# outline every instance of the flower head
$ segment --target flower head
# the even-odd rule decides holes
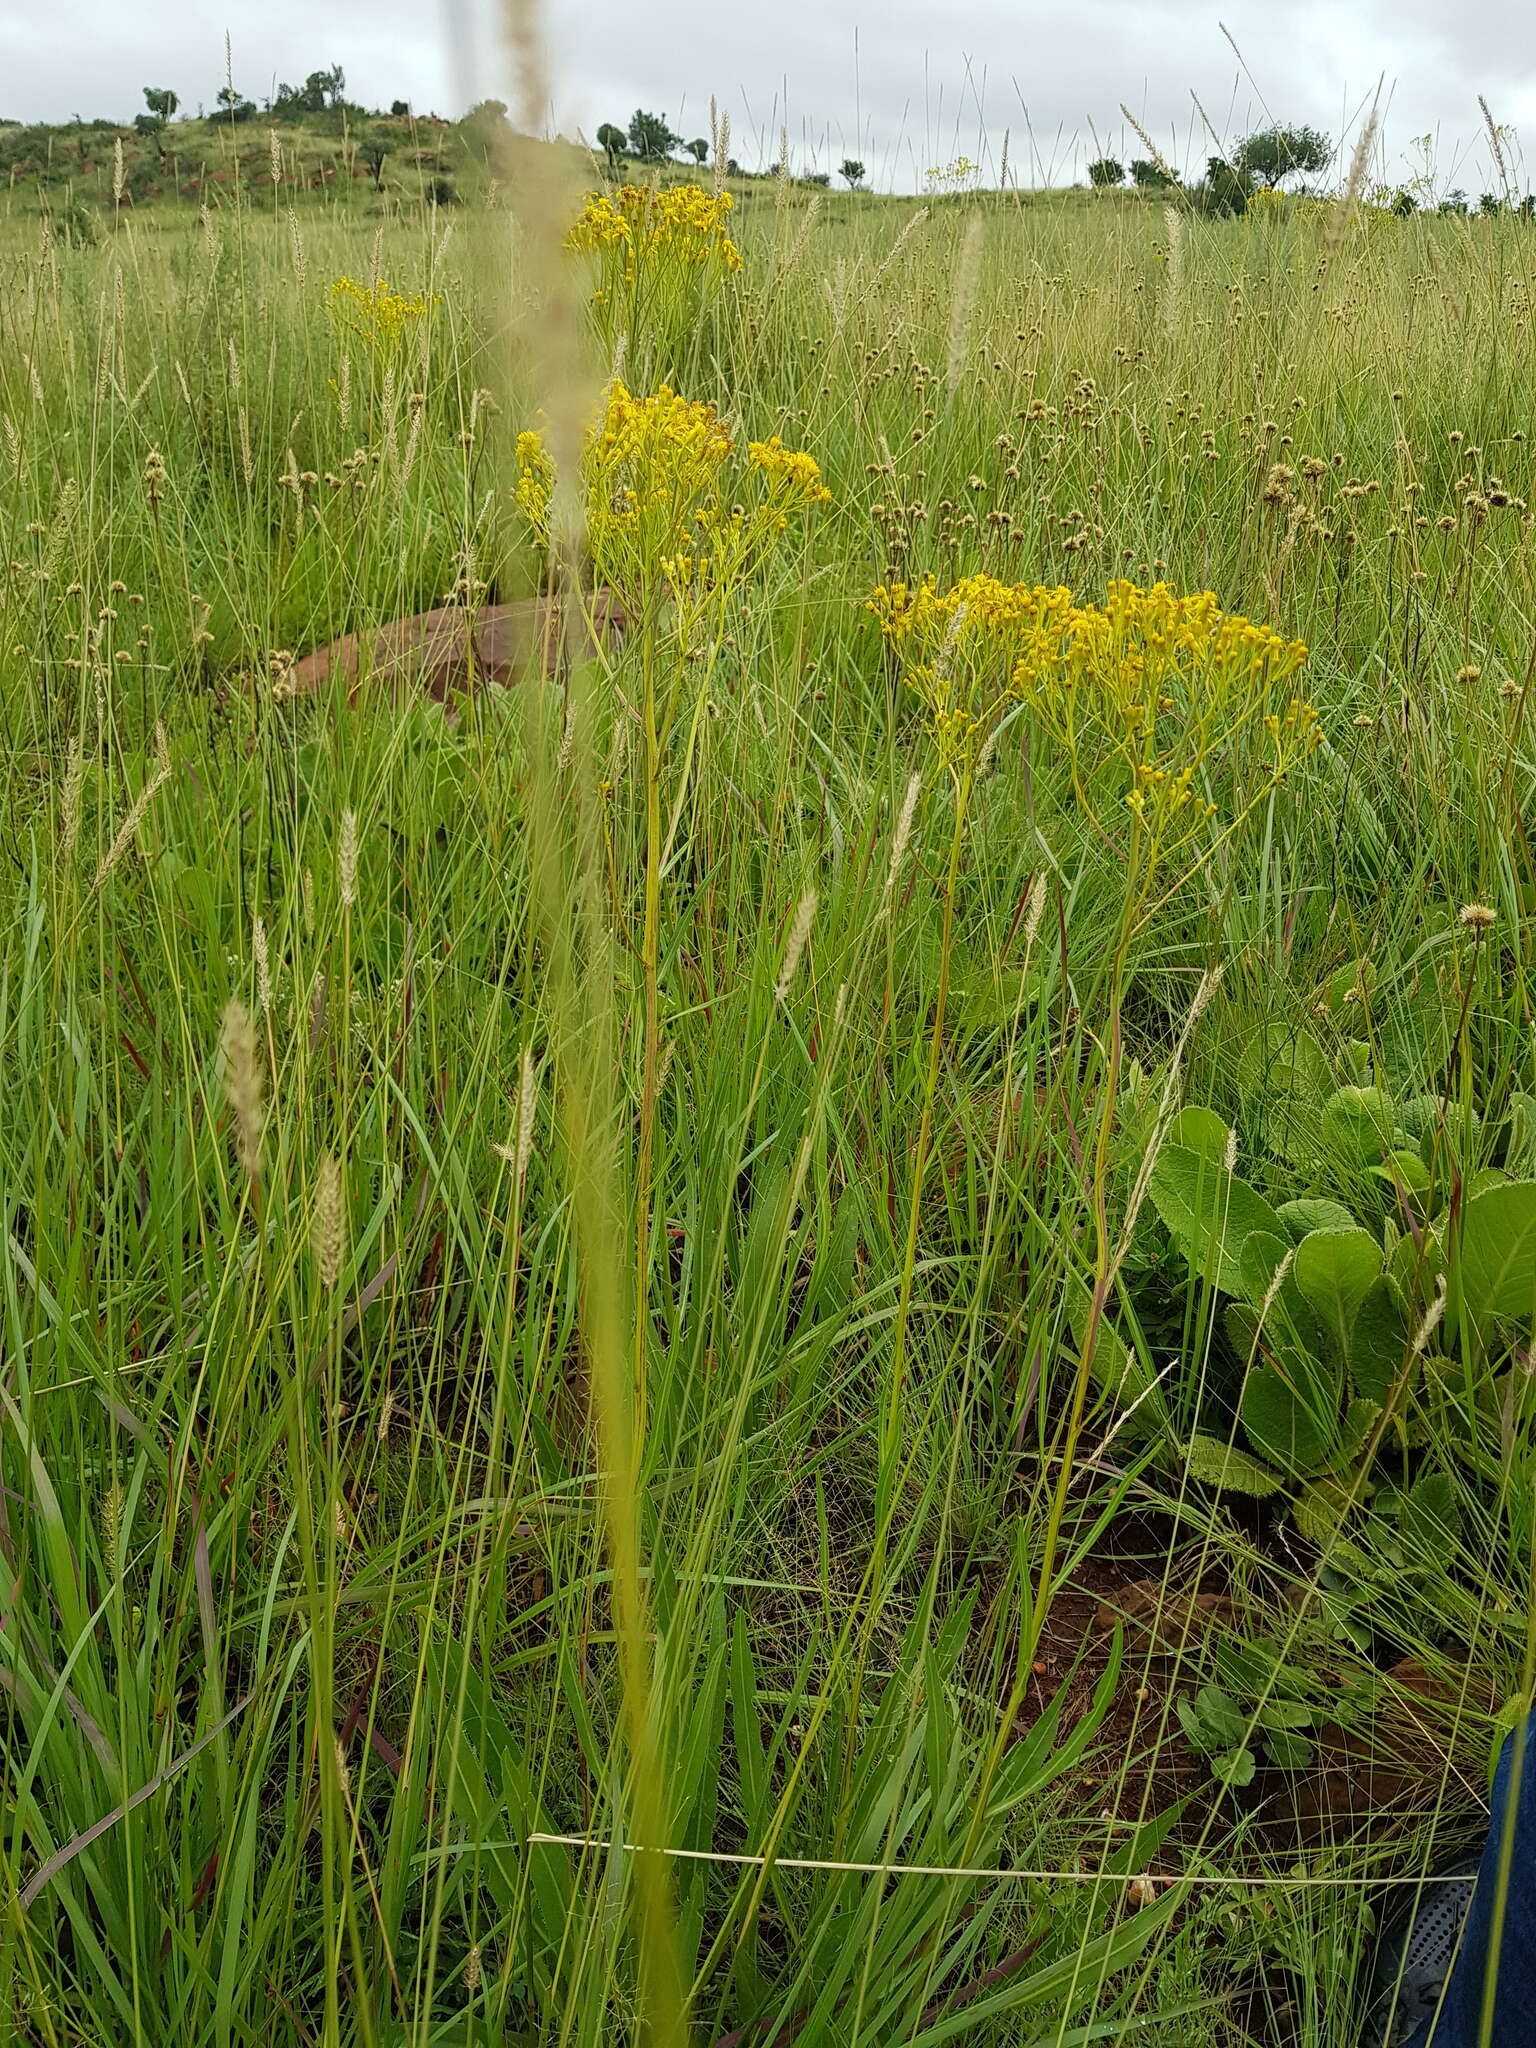
[[[647,586],[661,584],[675,600],[722,593],[746,577],[788,530],[795,515],[832,499],[814,457],[773,440],[750,444],[744,470],[732,434],[711,404],[685,399],[665,384],[648,396],[636,396],[617,378],[608,389],[601,415],[588,430],[582,458],[587,543],[600,579],[640,602]],[[538,544],[547,546],[554,467],[540,436],[529,430],[518,436],[516,496]]]
[[[571,251],[618,257],[626,282],[634,282],[640,268],[656,262],[675,262],[686,267],[730,272],[742,268],[741,254],[726,228],[735,201],[727,190],[714,195],[693,184],[681,184],[663,191],[625,184],[614,192],[591,194],[565,241]]]
[[[345,275],[335,280],[329,288],[329,306],[333,322],[375,348],[391,348],[426,317],[435,300],[423,295],[396,294],[381,277],[367,287]]]
[[[1103,604],[1080,604],[1066,587],[1012,585],[979,573],[941,590],[934,578],[879,587],[868,600],[887,642],[902,658],[905,680],[925,705],[941,756],[950,767],[976,762],[1009,708],[1022,702],[1067,756],[1081,797],[1085,781],[1113,760],[1126,780],[1122,801],[1133,816],[1163,834],[1176,818],[1180,835],[1212,812],[1198,785],[1203,767],[1243,743],[1260,746],[1276,776],[1321,739],[1316,712],[1302,697],[1279,694],[1278,687],[1305,659],[1305,647],[1241,616],[1223,612],[1211,591],[1181,597],[1163,582],[1145,590],[1124,580],[1110,584]]]

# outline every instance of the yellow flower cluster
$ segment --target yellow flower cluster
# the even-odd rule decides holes
[[[941,189],[946,187],[957,189],[969,184],[979,176],[981,166],[967,156],[961,154],[948,163],[929,167],[925,170],[925,178],[931,187]]]
[[[740,471],[731,435],[712,406],[683,398],[665,384],[649,397],[636,397],[617,379],[609,388],[601,418],[589,432],[582,457],[587,541],[597,575],[640,607],[660,583],[676,598],[722,591],[743,580],[789,526],[792,512],[831,502],[819,466],[809,454],[784,448],[778,439],[749,444],[747,469]],[[547,545],[554,467],[538,433],[527,431],[518,436],[516,497],[539,546]],[[735,503],[727,500],[726,481],[736,483]]]
[[[394,292],[382,278],[365,287],[347,275],[334,280],[329,289],[330,312],[337,325],[357,334],[372,347],[392,347],[409,330],[424,319],[434,300],[422,295],[406,295]]]
[[[684,547],[699,520],[712,521],[718,510],[717,476],[734,449],[732,440],[712,406],[686,400],[665,385],[648,398],[637,398],[617,379],[609,387],[601,420],[588,433],[583,459],[589,544],[594,553],[612,548],[621,537],[644,538],[647,553],[658,558]],[[518,479],[515,494],[540,546],[548,544],[550,499],[555,477],[553,463],[538,432],[525,430],[517,438]]]
[[[833,495],[823,482],[819,464],[808,452],[787,450],[779,437],[775,436],[764,442],[750,442],[748,449],[749,462],[775,486],[781,487],[786,495],[802,499],[808,503],[830,503]]]
[[[688,267],[735,271],[743,267],[740,252],[726,228],[734,203],[731,193],[710,194],[697,185],[684,184],[661,190],[625,185],[613,193],[593,193],[569,232],[566,247],[573,251],[619,257],[625,282],[634,283],[639,268],[658,258]]]
[[[516,454],[519,471],[515,492],[518,503],[541,545],[548,545],[550,504],[555,478],[555,467],[538,433],[525,429],[517,435]]]
[[[1214,772],[1248,746],[1261,749],[1267,774],[1277,776],[1321,739],[1316,712],[1306,700],[1279,691],[1305,658],[1305,647],[1239,615],[1224,613],[1210,591],[1182,597],[1162,582],[1146,590],[1126,581],[1111,582],[1103,604],[1079,604],[1065,587],[1011,585],[977,574],[941,591],[934,580],[880,587],[868,601],[888,644],[901,656],[906,680],[926,707],[941,756],[957,773],[973,766],[979,750],[1011,705],[1025,704],[1066,755],[1080,799],[1105,764],[1118,763],[1127,807],[1161,838],[1182,835],[1216,808],[1200,791]]]

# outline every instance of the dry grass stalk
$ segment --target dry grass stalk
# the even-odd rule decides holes
[[[890,859],[882,900],[882,915],[888,915],[895,887],[906,852],[923,780],[920,771],[914,771],[909,779],[893,835]]]
[[[982,214],[975,213],[967,226],[956,264],[946,348],[946,386],[948,398],[953,399],[964,366],[980,271],[984,226]]]
[[[1361,194],[1364,189],[1379,130],[1381,114],[1379,96],[1357,138],[1338,208],[1330,225],[1327,243],[1330,254],[1336,248],[1344,232],[1358,215]]]
[[[261,1144],[264,1125],[263,1089],[256,1035],[250,1016],[238,998],[232,998],[224,1013],[220,1037],[220,1052],[224,1092],[234,1116],[237,1156],[248,1179],[258,1178],[261,1168]]]
[[[256,970],[258,1005],[261,1011],[270,1018],[273,1008],[273,992],[266,927],[262,915],[255,913],[252,920],[252,944]]]
[[[513,1141],[506,1145],[497,1144],[491,1148],[498,1156],[513,1164],[516,1182],[519,1188],[524,1184],[532,1150],[537,1111],[538,1075],[531,1048],[525,1048],[520,1065],[519,1088]]]
[[[1180,312],[1183,300],[1185,223],[1183,215],[1176,206],[1168,205],[1164,209],[1164,220],[1168,241],[1163,312],[1165,336],[1171,342],[1176,339],[1180,325]]]
[[[1507,156],[1504,145],[1504,131],[1494,120],[1486,98],[1480,93],[1477,99],[1489,140],[1491,155],[1498,177],[1502,196],[1506,205],[1513,205],[1513,194]]]
[[[1142,124],[1125,104],[1121,103],[1122,114],[1147,151],[1150,159],[1172,187],[1183,190],[1181,178]]]
[[[1046,902],[1048,881],[1046,870],[1042,869],[1033,883],[1027,903],[1023,933],[1026,958],[1031,954],[1037,937]]]
[[[335,1156],[328,1153],[322,1159],[317,1176],[311,1234],[311,1242],[321,1283],[327,1292],[334,1290],[340,1275],[345,1240],[345,1199],[341,1169]]]
[[[923,206],[910,216],[885,257],[875,272],[873,282],[878,284],[893,267],[909,241],[928,217],[929,209]]]
[[[343,811],[338,862],[338,877],[341,900],[344,907],[349,910],[356,905],[358,850],[356,812],[349,808]]]
[[[815,888],[806,891],[799,902],[786,947],[774,992],[775,1004],[782,1004],[786,999],[796,974],[813,926],[818,900]]]
[[[60,795],[60,866],[67,871],[73,859],[78,839],[84,767],[84,747],[78,733],[71,746],[66,773]]]
[[[528,804],[532,894],[544,943],[559,1116],[569,1183],[584,1335],[602,1473],[602,1510],[612,1570],[612,1599],[627,1758],[627,1799],[640,1852],[634,1864],[640,2028],[656,2048],[684,2048],[688,2031],[670,1877],[659,1851],[668,1834],[648,1587],[637,1493],[643,1428],[644,1355],[635,1349],[627,1178],[615,1141],[623,1119],[616,1100],[614,939],[605,904],[597,775],[587,772],[593,717],[589,664],[567,668],[577,773],[561,782],[548,720],[535,720]],[[551,594],[572,599],[560,611],[570,621],[581,580],[585,508],[580,483],[583,431],[597,398],[590,360],[574,340],[583,326],[563,248],[566,225],[579,207],[564,154],[519,139],[536,135],[547,114],[547,72],[537,0],[508,0],[504,17],[518,81],[516,131],[506,138],[507,184],[516,206],[519,334],[529,382],[513,395],[518,408],[537,405],[556,480],[550,508],[548,563]]]
[[[169,778],[171,771],[163,728],[156,728],[159,742],[156,768],[128,813],[101,862],[92,883],[93,893],[101,888],[119,859],[133,840],[155,794]]]
[[[803,212],[797,232],[782,268],[782,274],[788,276],[796,272],[803,256],[809,239],[819,217],[823,203],[823,194],[817,190]]]

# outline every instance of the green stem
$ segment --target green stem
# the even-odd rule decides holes
[[[643,640],[643,714],[645,730],[645,866],[641,960],[644,987],[643,1066],[636,1168],[635,1213],[636,1266],[634,1315],[635,1446],[643,1443],[646,1429],[647,1381],[648,1278],[655,1119],[659,1069],[659,945],[662,844],[661,795],[661,742],[657,715],[653,627],[648,627]]]
[[[887,1408],[880,1453],[877,1542],[883,1545],[900,1423],[923,1187],[932,1138],[933,1109],[941,1065],[948,998],[951,982],[956,888],[966,820],[973,784],[969,766],[956,783],[956,810],[944,889],[939,971],[908,1211]]]
[[[1139,823],[1134,833],[1129,862],[1129,882],[1119,936],[1110,971],[1110,1031],[1104,1083],[1094,1147],[1091,1192],[1095,1238],[1094,1282],[1081,1343],[1029,1620],[1021,1645],[1018,1669],[1022,1679],[1033,1663],[1047,1616],[1076,1451],[1081,1437],[1097,1343],[1114,1277],[1116,1261],[1108,1221],[1108,1177],[1123,1055],[1121,1013],[1130,945],[1139,923],[1138,911],[1150,882],[1150,869],[1137,887],[1142,858],[1142,837]]]
[[[923,1186],[931,1147],[933,1110],[941,1064],[952,961],[956,890],[967,814],[974,783],[974,765],[970,762],[955,776],[956,806],[944,887],[943,914],[938,982],[928,1044],[928,1057],[911,1184],[887,1402],[879,1449],[874,1540],[864,1585],[869,1594],[853,1669],[849,1726],[856,1728],[866,1662],[879,1606],[879,1590],[887,1555],[895,1485]],[[845,1752],[841,1808],[846,1814],[852,1756]]]

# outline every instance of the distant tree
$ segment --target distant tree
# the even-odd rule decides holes
[[[382,171],[388,152],[385,144],[377,140],[371,140],[364,145],[361,153],[364,161],[367,165],[378,190],[383,190]]]
[[[1413,193],[1406,188],[1399,188],[1390,202],[1392,212],[1400,218],[1409,218],[1418,211],[1418,203]]]
[[[866,166],[859,160],[847,159],[840,165],[839,174],[851,189],[859,189],[863,186],[866,176]]]
[[[831,182],[831,173],[823,171],[808,172],[800,182],[806,185],[825,189],[829,187]]]
[[[1490,193],[1485,193],[1480,196],[1478,204],[1478,212],[1484,216],[1495,217],[1503,211],[1499,197]]]
[[[1088,163],[1087,170],[1091,186],[1098,189],[1116,187],[1123,183],[1125,176],[1124,166],[1116,159],[1104,157]]]
[[[1332,144],[1327,136],[1311,126],[1275,124],[1246,136],[1236,147],[1231,158],[1232,168],[1252,181],[1273,188],[1293,174],[1321,172],[1332,158]]]
[[[1155,160],[1138,159],[1131,162],[1130,173],[1133,184],[1139,188],[1152,190],[1169,189],[1173,182],[1163,168]]]
[[[411,113],[410,102],[398,98],[392,101],[389,111],[391,116],[396,118],[409,117]]]
[[[1251,173],[1218,156],[1212,156],[1207,163],[1206,175],[1197,191],[1196,197],[1205,212],[1221,215],[1242,215],[1255,188]]]
[[[1447,215],[1465,215],[1468,211],[1468,203],[1465,191],[1459,188],[1455,188],[1446,194],[1439,203],[1438,212]]]
[[[626,152],[627,140],[625,130],[610,122],[599,126],[596,133],[597,144],[604,152],[610,169],[615,168]]]
[[[1517,210],[1521,217],[1528,221],[1536,218],[1536,195],[1528,192],[1520,202]]]
[[[299,88],[283,82],[279,84],[272,100],[272,111],[279,114],[298,115],[318,113],[341,106],[346,77],[341,66],[334,65],[326,69],[312,72]]]
[[[229,84],[219,89],[215,99],[223,116],[233,122],[242,122],[253,118],[258,110],[254,101],[247,98]]]
[[[673,131],[663,117],[637,109],[631,119],[628,129],[628,139],[631,153],[642,162],[662,161],[681,145],[682,138]]]
[[[498,137],[504,129],[507,115],[506,103],[498,99],[488,99],[474,105],[463,117],[458,125],[467,153],[481,164],[488,163],[496,147]]]
[[[320,108],[336,108],[342,104],[345,86],[345,75],[341,65],[333,65],[326,69],[312,72],[306,80],[305,94],[318,97]]]
[[[700,138],[695,138],[687,143],[685,147],[687,154],[692,156],[698,165],[703,165],[708,158],[710,146],[707,140]]]
[[[143,94],[150,116],[161,126],[166,125],[174,114],[179,104],[179,96],[171,89],[143,88]]]

